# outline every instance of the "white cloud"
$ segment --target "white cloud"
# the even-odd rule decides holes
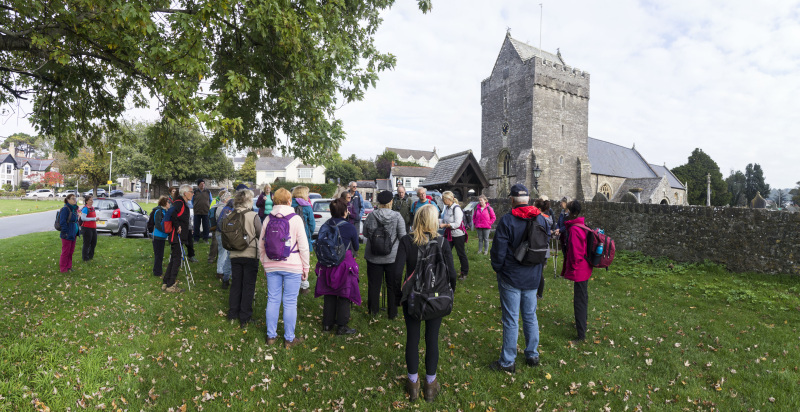
[[[776,187],[794,186],[800,175],[795,167],[800,161],[798,146],[800,75],[800,2],[779,0],[766,2],[699,0],[596,2],[587,0],[544,3],[543,48],[554,52],[558,47],[568,64],[591,73],[589,136],[628,146],[633,144],[650,162],[674,167],[684,163],[693,149],[699,147],[712,156],[726,176],[729,169],[743,169],[747,163],[760,162],[769,183]],[[490,74],[508,26],[515,38],[539,46],[539,1],[434,0],[432,13],[422,14],[413,0],[397,0],[393,8],[383,13],[384,21],[375,38],[379,50],[397,55],[396,70],[382,73],[376,89],[368,90],[364,101],[349,104],[338,112],[348,136],[341,149],[343,156],[375,157],[387,146],[427,149],[436,147],[442,155],[470,148],[479,154],[481,127],[480,82]],[[25,121],[0,124],[0,136],[26,127]]]

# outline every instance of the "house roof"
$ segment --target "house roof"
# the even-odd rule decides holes
[[[5,154],[0,154],[0,164],[5,163],[13,163],[16,168],[16,161],[11,154],[7,153],[3,153]]]
[[[424,157],[425,159],[430,160],[436,153],[434,149],[434,151],[414,150],[410,149],[390,148],[388,147],[384,150],[391,151],[397,153],[400,158],[405,158],[412,157],[415,159],[419,159]]]
[[[377,189],[381,191],[386,190],[391,191],[393,190],[392,183],[390,179],[377,179],[376,182]]]
[[[441,185],[454,185],[469,166],[471,166],[477,178],[484,187],[488,187],[489,184],[482,172],[471,150],[467,150],[440,158],[438,162],[426,179],[422,186],[429,187]]]
[[[356,181],[358,188],[362,188],[375,189],[376,187],[376,182],[373,180],[360,180]]]
[[[527,61],[535,56],[540,56],[544,59],[558,63],[565,64],[563,60],[560,57],[549,52],[544,51],[508,36],[508,38],[523,61]]]
[[[16,158],[18,168],[23,168],[26,163],[30,165],[32,171],[45,171],[54,161],[54,159],[37,159],[21,157]]]
[[[256,170],[272,171],[283,170],[293,161],[295,160],[295,158],[289,157],[262,157],[257,160],[256,165]]]
[[[678,178],[665,166],[661,166],[652,164],[648,165],[652,168],[659,177],[666,175],[669,183],[672,188],[681,189],[685,189],[684,185],[680,182]]]
[[[656,173],[636,150],[632,148],[628,148],[615,144],[596,139],[590,137],[588,140],[588,153],[593,175],[594,174],[630,178],[638,178],[659,177]]]
[[[232,160],[233,162],[238,163],[243,163],[246,161],[247,157],[233,157]]]
[[[396,166],[391,168],[391,175],[394,177],[416,177],[427,178],[433,169],[429,167],[402,166],[401,166]]]

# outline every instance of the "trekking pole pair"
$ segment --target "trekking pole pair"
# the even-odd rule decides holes
[[[552,239],[555,245],[555,252],[553,256],[554,277],[554,279],[557,278],[557,268],[558,256],[559,244],[559,240],[558,238],[554,238]]]
[[[195,283],[191,269],[187,258],[185,252],[182,242],[178,234],[179,244],[181,251],[182,267],[183,265],[185,273],[187,280],[187,284],[190,291],[191,289],[191,285]]]

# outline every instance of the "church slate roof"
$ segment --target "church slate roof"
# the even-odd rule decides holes
[[[257,160],[256,165],[256,170],[269,171],[280,171],[285,170],[285,168],[295,159],[291,157],[262,157]]]
[[[424,157],[425,159],[430,160],[434,156],[435,152],[433,151],[416,150],[408,149],[392,148],[386,147],[385,151],[391,151],[397,154],[401,158],[407,158],[411,156],[415,159],[419,159]]]
[[[428,167],[404,166],[394,166],[391,171],[392,176],[397,177],[418,177],[427,178],[431,172],[432,168]]]
[[[669,183],[672,188],[679,189],[685,189],[684,185],[677,178],[667,167],[651,164],[649,165],[659,177],[666,175]]]
[[[590,137],[588,140],[588,154],[592,169],[590,173],[595,174],[628,178],[635,178],[658,177],[656,173],[635,149],[628,148],[615,144],[596,139]]]
[[[509,37],[510,41],[523,61],[527,61],[535,56],[540,56],[540,52],[542,58],[546,60],[552,61],[560,64],[564,62],[558,57],[558,56],[527,44],[513,38]]]

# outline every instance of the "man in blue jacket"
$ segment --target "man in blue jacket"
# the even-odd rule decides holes
[[[360,227],[361,223],[364,213],[364,208],[362,202],[362,198],[360,194],[357,190],[357,184],[354,180],[349,183],[349,192],[351,196],[348,206],[348,211],[350,214],[351,223],[356,227],[358,233],[361,233]]]
[[[524,240],[528,222],[532,220],[547,228],[547,222],[537,207],[527,205],[530,199],[528,189],[523,184],[515,184],[510,191],[512,210],[501,218],[497,226],[491,250],[491,265],[497,276],[502,311],[503,343],[499,360],[492,362],[489,369],[514,373],[517,350],[518,320],[521,314],[526,345],[524,352],[527,366],[538,366],[539,362],[538,344],[539,340],[538,322],[536,317],[537,293],[544,265],[524,266],[519,263],[514,256],[514,252]]]

